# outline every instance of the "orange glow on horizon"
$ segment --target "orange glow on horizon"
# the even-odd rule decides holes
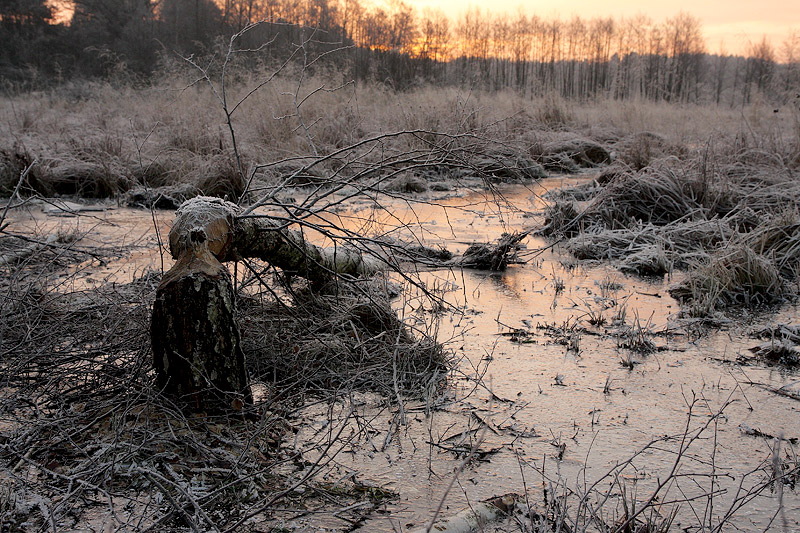
[[[506,15],[514,17],[520,12],[528,16],[535,15],[546,20],[558,19],[566,22],[577,16],[585,20],[610,17],[616,20],[629,19],[643,14],[658,24],[683,12],[700,19],[707,53],[746,54],[750,45],[760,42],[765,36],[778,51],[793,31],[800,32],[800,2],[788,2],[784,0],[715,0],[700,2],[693,0],[673,0],[669,2],[643,3],[639,0],[607,0],[600,2],[593,0],[537,0],[531,1],[509,0],[437,0],[435,7],[444,11],[454,23],[469,9],[480,8],[488,17]],[[420,12],[431,5],[430,0],[404,0]]]
[[[765,38],[770,42],[778,54],[776,59],[780,61],[782,44],[795,32],[800,35],[800,2],[787,2],[783,0],[765,0],[755,3],[750,0],[719,0],[700,2],[693,0],[673,0],[668,3],[643,4],[638,0],[610,0],[600,3],[595,0],[537,0],[525,2],[518,0],[444,0],[438,0],[433,4],[428,0],[401,0],[414,8],[420,23],[423,14],[432,7],[444,13],[450,20],[452,31],[467,10],[478,9],[489,19],[496,17],[516,18],[519,12],[529,17],[536,16],[546,21],[558,20],[567,23],[577,16],[586,21],[596,18],[612,18],[616,22],[643,16],[647,17],[654,23],[660,23],[682,12],[688,13],[700,21],[707,52],[711,54],[725,54],[746,55],[750,47]],[[69,24],[74,12],[73,0],[48,0],[53,10],[53,24]],[[390,0],[361,0],[364,6],[388,7]],[[412,46],[412,53],[421,49],[420,43]],[[224,0],[215,0],[220,5]],[[335,4],[339,0],[329,0]]]
[[[53,10],[53,15],[52,24],[69,24],[74,12],[74,6],[71,1],[57,0],[49,0],[48,3]]]

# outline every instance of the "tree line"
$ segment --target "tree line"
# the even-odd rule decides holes
[[[147,80],[167,57],[192,54],[196,57],[211,54],[234,33],[262,21],[240,44],[258,48],[260,61],[279,60],[297,51],[299,45],[316,53],[336,51],[323,59],[355,80],[375,80],[399,89],[430,83],[494,90],[510,89],[532,96],[555,94],[574,99],[610,98],[676,102],[712,102],[734,106],[750,103],[757,97],[779,104],[794,96],[800,86],[800,31],[794,32],[777,48],[765,38],[749,45],[745,55],[708,52],[699,20],[684,12],[658,23],[643,15],[628,18],[550,19],[524,13],[495,14],[472,7],[453,20],[437,9],[416,10],[401,0],[392,0],[380,5],[364,0],[54,0],[5,0],[0,7],[0,74],[9,82],[42,84],[77,77],[106,76],[123,70]]]

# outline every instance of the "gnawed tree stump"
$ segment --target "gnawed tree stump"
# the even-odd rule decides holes
[[[234,293],[229,273],[222,263],[240,258],[260,258],[287,272],[307,278],[313,286],[322,286],[338,274],[359,275],[375,272],[377,263],[368,260],[358,251],[345,248],[323,248],[306,242],[301,235],[268,218],[236,219],[239,209],[236,205],[217,198],[197,197],[184,203],[179,209],[169,235],[170,251],[176,263],[164,276],[157,290],[151,322],[151,341],[158,384],[164,393],[195,409],[214,411],[230,407],[237,408],[252,401],[235,313]]]
[[[246,402],[252,402],[238,328],[235,318],[234,293],[229,273],[219,260],[231,246],[234,210],[225,208],[224,204],[209,203],[179,212],[170,234],[170,250],[177,263],[164,276],[157,290],[151,322],[151,339],[158,386],[167,394],[194,409],[216,411],[224,407],[239,408]]]

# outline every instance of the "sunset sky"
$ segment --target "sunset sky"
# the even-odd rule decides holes
[[[575,14],[587,19],[595,17],[612,17],[616,20],[641,14],[647,15],[655,22],[661,22],[683,11],[696,17],[701,21],[708,53],[746,54],[749,43],[759,43],[765,35],[770,40],[776,51],[778,61],[782,60],[782,44],[793,31],[800,37],[800,0],[678,0],[644,3],[639,0],[479,0],[403,0],[421,12],[427,8],[442,9],[454,22],[465,9],[475,7],[498,14],[505,13],[513,16],[520,9],[528,15],[535,14],[546,19],[558,18],[567,21]],[[59,7],[55,22],[67,22],[71,16],[72,10],[63,8],[70,3],[63,0],[50,0],[51,4]],[[389,0],[366,0],[365,4],[385,5]]]
[[[672,0],[668,2],[653,2],[645,3],[640,0],[539,0],[523,2],[518,0],[424,0],[406,0],[421,10],[427,7],[438,7],[453,18],[470,6],[500,12],[516,13],[520,7],[528,14],[536,14],[544,18],[557,18],[568,19],[576,14],[582,17],[611,16],[616,19],[641,13],[650,16],[656,23],[684,11],[700,19],[705,33],[707,50],[712,53],[720,52],[721,43],[727,53],[743,53],[749,42],[760,42],[765,34],[779,52],[782,43],[792,30],[800,31],[800,0]]]

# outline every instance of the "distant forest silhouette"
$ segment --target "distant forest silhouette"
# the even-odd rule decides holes
[[[659,23],[644,16],[629,18],[545,19],[520,13],[495,15],[472,8],[453,21],[438,10],[417,11],[400,0],[392,0],[383,8],[362,0],[62,0],[61,9],[73,8],[70,21],[56,24],[56,9],[46,0],[3,0],[0,6],[0,75],[7,90],[47,87],[71,79],[123,76],[138,83],[150,83],[176,58],[189,55],[208,61],[226,47],[231,35],[249,28],[236,46],[253,49],[251,69],[290,60],[302,66],[313,58],[314,68],[336,70],[352,80],[381,82],[399,91],[425,84],[454,85],[486,90],[513,90],[528,96],[557,95],[572,99],[610,98],[689,103],[714,103],[733,106],[751,103],[757,98],[779,106],[800,92],[800,31],[793,34],[777,47],[765,39],[749,45],[747,56],[708,53],[699,20],[684,12]]]

